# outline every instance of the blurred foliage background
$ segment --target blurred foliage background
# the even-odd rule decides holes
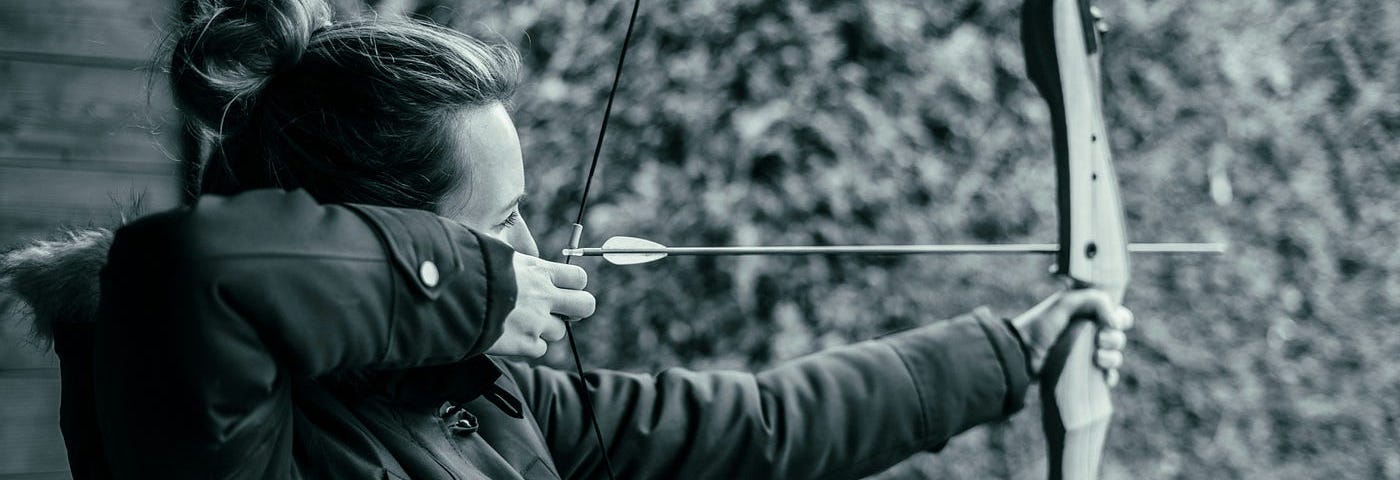
[[[1400,478],[1400,400],[1400,256],[1395,247],[1400,221],[1400,71],[1400,3],[1383,0],[1114,1],[1100,2],[1110,27],[1103,68],[1108,121],[1133,241],[1229,241],[1230,253],[1222,257],[1138,256],[1126,303],[1137,312],[1104,478]],[[654,0],[644,1],[586,220],[585,245],[625,233],[677,245],[1054,242],[1056,224],[1048,110],[1024,76],[1016,1],[866,1]],[[578,331],[588,366],[654,371],[666,367],[758,369],[787,358],[956,315],[983,304],[1010,317],[1061,287],[1047,277],[1048,258],[733,257],[679,258],[632,268],[585,260],[600,308]],[[462,30],[518,46],[527,62],[526,81],[513,108],[527,159],[528,216],[546,253],[565,246],[631,2],[469,1],[421,12]],[[883,474],[882,478],[1041,478],[1044,454],[1036,401],[1012,420],[967,432],[939,455],[919,456]]]
[[[1231,244],[1221,257],[1137,256],[1126,302],[1137,314],[1103,478],[1400,478],[1400,192],[1400,2],[1389,0],[1101,0],[1110,31],[1103,66],[1106,111],[1132,241],[1219,241]],[[585,223],[584,244],[596,245],[612,235],[636,235],[675,245],[1054,242],[1056,224],[1048,110],[1025,77],[1018,36],[1020,1],[646,0],[642,7]],[[672,258],[650,265],[618,267],[586,259],[599,312],[577,328],[587,367],[652,371],[672,367],[758,370],[789,358],[958,315],[981,305],[1011,317],[1062,287],[1047,276],[1048,257],[732,257]],[[521,50],[527,69],[513,109],[527,161],[527,215],[547,257],[566,245],[630,8],[626,0],[330,0],[348,14],[365,9],[412,13]],[[160,30],[153,14],[121,15],[128,3],[70,2],[61,15],[112,17],[101,38],[134,38],[134,45],[88,40],[89,29],[22,30],[21,14],[46,6],[5,8],[0,40],[42,38],[32,48],[73,44],[83,56],[63,55],[59,64],[118,52],[136,58],[79,67],[31,65],[34,56],[10,56],[0,74],[62,89],[11,89],[7,126],[46,126],[49,112],[83,119],[68,130],[87,133],[92,124],[133,125],[143,108],[164,119],[164,91],[134,102],[146,73],[131,70],[151,55],[138,48]],[[878,478],[1044,478],[1044,448],[1034,391],[1024,413],[961,435],[938,455],[919,455]],[[100,136],[98,154],[166,163],[117,169],[135,184],[158,184],[156,203],[176,203],[176,162],[125,136]],[[104,205],[105,189],[75,186],[114,184],[112,174],[30,183],[17,167],[6,170],[4,195],[27,193]],[[83,141],[45,137],[65,161],[43,174],[82,169]],[[43,419],[47,445],[59,445],[50,411]],[[0,349],[0,367],[19,365],[12,349]],[[0,213],[45,213],[25,203]],[[546,360],[570,368],[562,348]],[[166,135],[161,151],[178,151]]]

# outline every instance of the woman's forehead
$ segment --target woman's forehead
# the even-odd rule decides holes
[[[522,195],[524,184],[521,151],[515,127],[504,107],[498,103],[466,110],[457,116],[458,125],[449,131],[453,132],[459,161],[465,162],[466,182],[462,205],[464,212],[471,216],[493,216],[503,205]]]

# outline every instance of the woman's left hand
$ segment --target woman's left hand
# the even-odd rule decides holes
[[[1022,336],[1032,376],[1037,376],[1044,364],[1049,351],[1073,318],[1091,316],[1095,319],[1098,329],[1094,359],[1096,365],[1107,372],[1109,386],[1116,385],[1119,377],[1118,369],[1123,363],[1123,351],[1126,346],[1126,331],[1132,327],[1134,320],[1132,312],[1113,301],[1107,294],[1097,290],[1084,289],[1062,291],[1053,295],[1011,321]]]

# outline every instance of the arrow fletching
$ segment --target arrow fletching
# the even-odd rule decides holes
[[[601,248],[606,249],[619,249],[634,250],[657,249],[661,251],[654,253],[607,253],[603,254],[604,259],[616,265],[632,265],[652,262],[666,257],[665,246],[661,244],[645,239],[627,236],[614,236],[605,241]]]

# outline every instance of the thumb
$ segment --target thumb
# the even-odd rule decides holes
[[[1098,289],[1080,289],[1067,292],[1059,304],[1062,313],[1055,316],[1057,320],[1067,324],[1058,326],[1062,329],[1072,320],[1093,320],[1097,323],[1112,327],[1116,325],[1118,306],[1108,293]]]

